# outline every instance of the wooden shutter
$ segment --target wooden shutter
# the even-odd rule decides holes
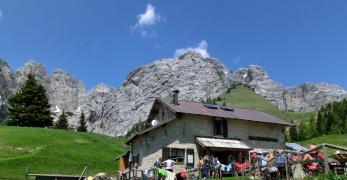
[[[164,147],[162,149],[162,161],[164,161],[170,158],[170,148]]]
[[[186,164],[188,168],[193,168],[194,166],[194,149],[187,149],[186,153],[187,155],[186,160]]]
[[[222,123],[223,123],[223,135],[224,137],[228,137],[228,124],[226,119],[224,119]]]

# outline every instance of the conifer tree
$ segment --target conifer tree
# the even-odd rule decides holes
[[[79,126],[77,130],[77,131],[82,132],[87,132],[87,128],[85,118],[85,117],[83,110],[80,116]]]
[[[301,122],[298,127],[298,139],[299,141],[308,139],[308,130],[307,132],[308,127],[306,123],[305,122]]]
[[[8,113],[9,111],[8,125],[19,126],[42,127],[50,127],[53,123],[53,119],[51,115],[50,109],[50,105],[47,97],[45,88],[36,80],[34,74],[29,74],[27,79],[22,85],[20,89],[11,96],[10,96],[8,101],[9,105]]]
[[[312,115],[311,117],[308,124],[307,129],[308,127],[307,132],[308,130],[307,134],[307,138],[310,138],[317,137],[318,133],[317,132],[317,125],[315,119],[314,115],[313,117]]]
[[[316,130],[318,135],[324,135],[325,133],[325,125],[323,116],[321,110],[319,110],[317,116],[317,122],[316,126],[317,130]]]
[[[55,124],[55,128],[59,129],[63,129],[67,130],[68,128],[68,123],[67,116],[64,110],[63,111],[61,115],[60,114],[58,120]]]

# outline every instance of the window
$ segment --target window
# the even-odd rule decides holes
[[[249,136],[249,140],[261,141],[274,142],[278,142],[278,139],[276,138],[263,137],[253,136]]]
[[[217,136],[221,136],[228,137],[228,131],[227,124],[227,120],[223,119],[225,120],[214,120],[214,135]]]
[[[182,165],[184,164],[185,156],[185,149],[171,148],[166,148],[166,147],[162,149],[162,160],[164,161],[170,158],[171,159],[175,161],[177,165]]]
[[[184,149],[179,149],[173,148],[172,147],[171,152],[170,158],[175,161],[176,161],[176,164],[182,164],[184,163],[185,151]]]

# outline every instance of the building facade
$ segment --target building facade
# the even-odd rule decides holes
[[[237,153],[246,154],[252,149],[283,149],[285,145],[284,127],[292,124],[273,116],[259,111],[231,108],[227,108],[211,105],[206,105],[199,102],[187,101],[156,99],[147,122],[147,128],[130,138],[127,142],[130,146],[132,157],[133,166],[142,170],[147,170],[151,169],[156,161],[160,160],[172,159],[176,161],[174,168],[174,172],[184,169],[196,167],[200,157],[206,154],[211,154],[218,157],[222,163],[227,163],[232,159],[237,160]]]

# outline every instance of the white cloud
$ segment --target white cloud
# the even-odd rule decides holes
[[[209,57],[209,54],[207,50],[208,44],[206,40],[202,40],[196,47],[191,47],[183,48],[175,50],[175,57],[185,54],[187,52],[192,51],[200,53],[203,57]]]
[[[137,25],[141,27],[142,26],[148,26],[153,25],[161,20],[161,16],[158,14],[156,14],[155,8],[150,4],[148,4],[146,10],[143,14],[139,14],[137,17],[138,20]]]
[[[152,38],[157,36],[157,34],[155,30],[154,30],[152,26],[164,20],[163,19],[157,12],[156,13],[155,7],[150,4],[148,4],[144,13],[142,14],[137,15],[137,21],[135,25],[131,27],[131,31],[135,31],[139,33],[142,37],[147,37]]]
[[[3,14],[1,10],[0,11],[0,21],[2,18]]]

